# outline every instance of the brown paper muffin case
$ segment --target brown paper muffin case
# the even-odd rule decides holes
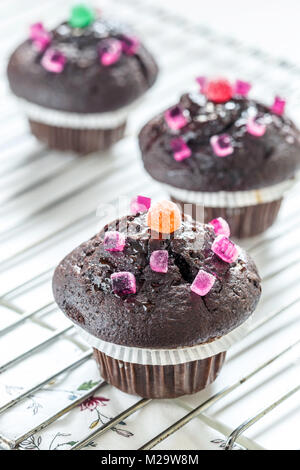
[[[137,395],[146,398],[173,398],[188,394],[193,394],[203,389],[213,382],[217,377],[223,365],[226,355],[226,351],[202,360],[193,361],[181,364],[160,366],[161,365],[144,365],[126,362],[112,358],[96,349],[94,349],[94,356],[99,368],[102,378],[110,384],[127,393]]]
[[[65,151],[67,150],[82,154],[85,154],[97,151],[105,150],[118,141],[124,136],[126,121],[117,127],[110,129],[95,129],[87,128],[83,129],[66,127],[58,127],[31,120],[29,120],[30,128],[32,133],[35,137],[43,142],[50,148]]]
[[[282,202],[282,198],[271,202],[249,206],[232,208],[220,207],[204,207],[204,222],[207,223],[218,217],[223,217],[229,224],[232,236],[239,238],[246,238],[258,235],[268,229],[275,221],[278,215]],[[171,196],[171,200],[179,205],[183,211],[184,205],[189,203],[178,200]],[[192,214],[195,219],[196,212],[196,204],[192,204]]]

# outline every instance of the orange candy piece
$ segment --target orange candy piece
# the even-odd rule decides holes
[[[161,201],[151,206],[148,212],[147,217],[147,225],[154,231],[165,234],[169,234],[179,229],[181,225],[181,214],[179,209],[177,205],[170,201]]]

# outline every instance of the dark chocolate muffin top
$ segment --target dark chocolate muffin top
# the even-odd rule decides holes
[[[250,86],[247,82],[237,81],[234,86],[225,80],[209,81],[201,77],[199,93],[184,94],[178,104],[157,116],[147,123],[140,132],[139,141],[145,168],[154,179],[177,188],[194,191],[212,192],[219,191],[238,191],[257,189],[276,184],[294,177],[300,166],[300,134],[293,122],[284,115],[285,101],[277,97],[270,108],[248,97]]]
[[[11,89],[17,96],[37,105],[66,112],[89,113],[95,113],[113,111],[130,104],[144,93],[156,80],[158,68],[151,54],[125,26],[97,15],[94,11],[86,7],[78,6],[73,8],[69,20],[61,24],[51,31],[47,31],[40,22],[31,26],[29,38],[14,51],[9,60],[7,72]]]
[[[167,237],[157,233],[153,214],[157,213],[157,204],[146,213],[140,213],[120,219],[108,225],[98,234],[71,252],[56,268],[53,280],[53,289],[55,300],[64,313],[74,322],[93,335],[107,342],[133,347],[154,348],[174,348],[196,345],[211,341],[226,334],[243,323],[255,309],[261,294],[260,279],[255,265],[247,253],[228,239],[228,226],[224,220],[218,218],[210,224],[204,225],[185,216],[182,221],[177,206],[163,201],[161,208],[168,204],[175,213],[175,218],[171,223],[174,231]],[[149,223],[150,212],[153,218]]]

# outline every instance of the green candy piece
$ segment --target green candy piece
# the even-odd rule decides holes
[[[93,9],[88,7],[87,6],[83,4],[79,4],[79,5],[74,6],[71,11],[71,16],[69,22],[70,25],[74,28],[84,28],[88,26],[94,21],[95,17],[95,13]]]

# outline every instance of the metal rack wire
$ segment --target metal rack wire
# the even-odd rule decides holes
[[[0,208],[0,220],[5,220],[6,215],[13,216],[12,221],[0,228],[0,246],[19,239],[26,230],[33,230],[45,217],[50,217],[52,211],[71,203],[76,204],[76,198],[86,193],[95,194],[112,174],[116,187],[122,180],[122,192],[138,193],[148,181],[133,158],[124,159],[135,133],[134,125],[124,142],[120,144],[120,156],[117,160],[117,164],[108,162],[98,163],[98,156],[91,156],[84,161],[73,158],[57,163],[54,153],[29,142],[27,133],[13,131],[11,139],[1,146],[4,153],[0,175],[2,181],[12,183],[16,171],[31,165],[43,158],[48,158],[48,162],[55,163],[40,177],[14,191],[4,193]],[[204,66],[213,72],[218,65],[222,55],[224,68],[232,68],[232,56],[243,57],[243,64],[249,60],[258,65],[265,63],[273,72],[279,71],[283,77],[280,82],[275,72],[274,88],[280,86],[285,89],[285,94],[293,98],[293,103],[300,104],[300,96],[294,81],[300,78],[300,67],[269,56],[258,50],[252,50],[239,44],[231,38],[223,37],[208,28],[190,23],[162,9],[153,8],[149,2],[134,0],[117,0],[116,9],[138,25],[144,36],[151,38],[155,33],[157,47],[163,42],[166,49],[162,55],[165,69],[165,76],[152,99],[156,101],[155,105],[148,100],[147,113],[151,116],[155,109],[160,109],[171,79],[176,93],[193,77],[195,68],[188,68],[189,64],[174,78],[173,74],[180,58],[188,58],[191,51],[209,49],[209,54],[203,58]],[[44,233],[36,239],[26,241],[1,256],[0,276],[24,266],[33,257],[39,258],[44,249],[54,249],[59,242],[67,240],[84,229],[93,229],[97,220],[94,201],[85,211],[62,224]],[[142,446],[142,450],[151,449],[187,424],[236,391],[241,389],[262,371],[266,371],[275,362],[284,358],[300,344],[300,338],[264,361],[258,362],[251,372],[244,375],[199,404],[177,421]],[[53,300],[26,313],[18,304],[18,298],[49,282],[53,271],[52,265],[19,282],[10,284],[9,288],[0,294],[0,305],[19,315],[16,319],[0,330],[0,339],[20,326],[57,310]],[[50,184],[55,183],[63,176],[70,176],[74,170],[86,172],[87,178],[46,202],[22,213],[21,199]],[[24,440],[58,420],[100,389],[105,383],[101,381],[71,403],[12,439],[4,433],[0,437],[0,443],[4,448],[17,449]],[[92,351],[88,349],[75,359],[20,392],[16,397],[0,406],[0,424],[2,415],[53,380],[86,363],[92,357]],[[242,437],[245,432],[300,390],[300,384],[289,390],[262,410],[258,410],[226,436],[226,449],[231,450],[237,442],[246,447]],[[60,329],[56,329],[24,352],[1,364],[0,374],[74,331],[71,324]],[[150,399],[141,399],[106,423],[92,431],[73,446],[72,450],[81,449],[125,419],[151,403]],[[288,231],[292,231],[300,227],[300,218],[296,209],[285,217],[275,232],[250,244],[250,251],[254,254],[265,250],[267,245],[282,240]],[[252,332],[258,330],[264,325],[287,312],[300,303],[300,295],[271,311],[265,311],[263,316],[253,324]],[[264,277],[264,282],[269,281],[300,263],[300,252],[282,266],[273,267]],[[19,115],[4,90],[6,118],[14,128],[14,122],[18,123]],[[178,34],[184,34],[193,41],[185,41],[175,52],[172,46]],[[247,72],[247,77],[254,79],[263,78],[261,68],[258,75],[258,66]],[[27,11],[26,15],[34,19],[36,3]],[[29,145],[27,157],[22,157],[22,149]],[[51,8],[57,2],[48,0],[47,7]],[[151,195],[156,196],[159,191],[155,186]],[[112,192],[107,195],[107,202],[112,200]],[[136,120],[138,128],[140,120],[137,110]],[[296,198],[296,190],[289,199]],[[244,68],[239,64],[238,73]],[[224,60],[223,50],[228,53]],[[287,244],[287,253],[292,248]],[[164,28],[164,24],[168,24],[170,28]],[[88,171],[96,166],[96,171]],[[285,77],[290,77],[288,83]]]

